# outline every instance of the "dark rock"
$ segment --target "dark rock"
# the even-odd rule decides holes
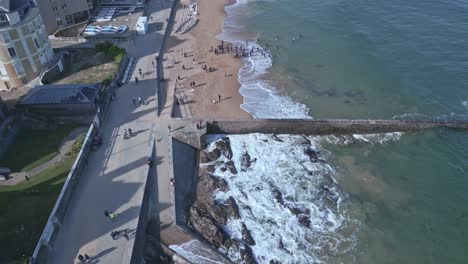
[[[302,139],[299,144],[304,145],[310,145],[312,144],[311,140],[306,137],[307,136],[302,136]]]
[[[298,220],[299,223],[304,226],[309,227],[310,227],[311,221],[309,217],[309,216],[302,214],[301,214],[297,216]]]
[[[271,260],[270,259],[269,264],[281,264],[283,263],[277,260]]]
[[[241,160],[241,165],[244,170],[249,168],[251,165],[251,158],[249,154],[247,153],[249,152],[246,152],[242,155]]]
[[[249,264],[256,264],[255,258],[253,257],[253,253],[251,249],[248,245],[242,244],[241,243],[240,251],[241,255],[242,263]]]
[[[264,139],[263,142],[268,142],[268,139]]]
[[[188,221],[189,226],[205,238],[209,242],[215,246],[219,247],[225,243],[226,237],[222,229],[217,226],[213,221],[211,217],[202,204],[196,203],[190,209],[189,223]]]
[[[221,151],[217,148],[215,148],[215,149],[209,152],[205,152],[205,156],[208,161],[206,162],[217,160],[221,155]]]
[[[310,215],[310,209],[306,208],[302,208],[292,205],[288,205],[288,209],[289,209],[291,213],[297,216],[300,214]]]
[[[204,205],[212,204],[213,202],[213,194],[215,190],[219,190],[224,192],[227,190],[228,186],[226,181],[222,178],[216,176],[208,175],[203,175],[198,178],[197,191],[197,200],[201,203],[206,204]]]
[[[279,138],[276,134],[273,134],[272,137],[275,141],[281,142],[285,142],[283,140]]]
[[[255,244],[255,242],[250,232],[247,228],[245,224],[246,223],[242,223],[242,237],[244,242],[250,246],[256,245]]]
[[[238,172],[235,166],[233,161],[229,161],[225,163],[226,168],[227,168],[232,174],[237,175]]]
[[[228,214],[229,217],[237,219],[242,218],[240,217],[239,208],[235,200],[231,195],[227,200]]]
[[[232,150],[230,145],[230,141],[228,137],[223,137],[223,138],[215,143],[216,147],[222,155],[224,155],[228,160],[232,159],[232,154],[233,156]]]
[[[287,249],[286,249],[281,238],[280,239],[278,246],[279,249],[284,251],[288,253],[288,254],[292,253]]]
[[[208,165],[206,168],[206,170],[210,173],[214,173],[216,169],[216,166],[214,165]]]
[[[279,190],[275,187],[273,187],[272,191],[274,199],[278,202],[276,203],[278,203],[282,205],[284,204],[284,202],[281,191]]]
[[[224,225],[226,224],[228,218],[240,219],[240,215],[238,206],[233,197],[229,197],[226,201],[226,202],[227,203],[223,204],[214,203],[210,205],[207,205],[207,209],[212,218],[218,223]]]
[[[251,160],[251,163],[255,163],[257,160],[257,158],[255,158]]]
[[[226,172],[227,170],[227,168],[225,167],[223,167],[219,169],[223,172]]]
[[[277,225],[277,224],[274,220],[270,219],[269,218],[266,222],[272,225]]]
[[[310,161],[313,162],[317,162],[319,159],[318,155],[320,152],[321,151],[317,150],[311,146],[309,146],[304,149],[304,153],[309,156]]]

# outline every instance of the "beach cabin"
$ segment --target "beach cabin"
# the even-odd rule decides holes
[[[136,26],[136,30],[138,35],[142,35],[146,34],[148,26],[148,20],[146,16],[142,16],[144,17],[139,17]]]

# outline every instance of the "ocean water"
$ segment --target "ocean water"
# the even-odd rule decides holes
[[[259,160],[249,170],[234,177],[218,170],[215,174],[228,180],[230,187],[228,193],[218,193],[216,197],[221,201],[232,194],[244,210],[240,213],[258,244],[252,248],[258,262],[267,263],[271,260],[279,260],[283,263],[468,263],[468,147],[468,136],[466,132],[440,129],[428,132],[366,136],[356,135],[352,138],[319,137],[310,139],[313,146],[321,150],[324,163],[308,163],[297,137],[280,136],[284,142],[278,142],[264,135],[231,136],[236,167],[240,164],[240,156],[246,152]],[[239,73],[240,91],[244,98],[243,108],[258,118],[449,118],[468,119],[468,0],[424,1],[300,0],[238,0],[236,4],[226,8],[229,15],[219,38],[262,50],[272,57],[258,53],[244,60],[244,66]],[[301,226],[287,207],[291,205],[305,207],[310,215],[311,227]],[[240,222],[231,219],[225,230],[239,239]],[[277,204],[272,189],[280,189],[286,204]],[[333,187],[323,192],[324,183]]]

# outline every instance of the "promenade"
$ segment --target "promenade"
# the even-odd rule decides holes
[[[99,130],[103,137],[103,145],[95,152],[91,153],[81,176],[69,208],[58,233],[51,247],[47,263],[79,263],[76,256],[87,254],[93,259],[94,263],[130,263],[136,230],[144,192],[144,185],[148,171],[147,161],[150,150],[152,135],[155,131],[155,125],[157,121],[156,70],[152,62],[160,49],[166,25],[165,20],[169,17],[172,0],[154,0],[148,2],[146,13],[154,18],[150,22],[148,34],[128,41],[119,45],[127,49],[128,55],[135,58],[136,64],[130,82],[117,89],[115,99],[107,110],[104,120]],[[121,238],[117,240],[113,240],[110,235],[112,230],[126,230],[130,239]],[[112,221],[108,221],[103,213],[106,209],[114,212],[118,216]],[[127,140],[123,140],[123,130],[132,128],[133,136]],[[132,98],[143,98],[143,105],[133,105]],[[138,68],[141,68],[144,76],[140,76]],[[134,81],[134,77],[139,77],[138,85]],[[156,24],[163,25],[163,28],[156,27]]]

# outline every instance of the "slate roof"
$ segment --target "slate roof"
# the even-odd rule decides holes
[[[93,102],[102,86],[101,84],[78,84],[76,85],[47,85],[37,86],[30,90],[26,97],[22,99],[19,105],[29,105],[52,104],[84,104]]]
[[[30,0],[0,0],[0,12],[7,12],[14,11],[20,7],[25,6],[23,5],[29,1]]]

